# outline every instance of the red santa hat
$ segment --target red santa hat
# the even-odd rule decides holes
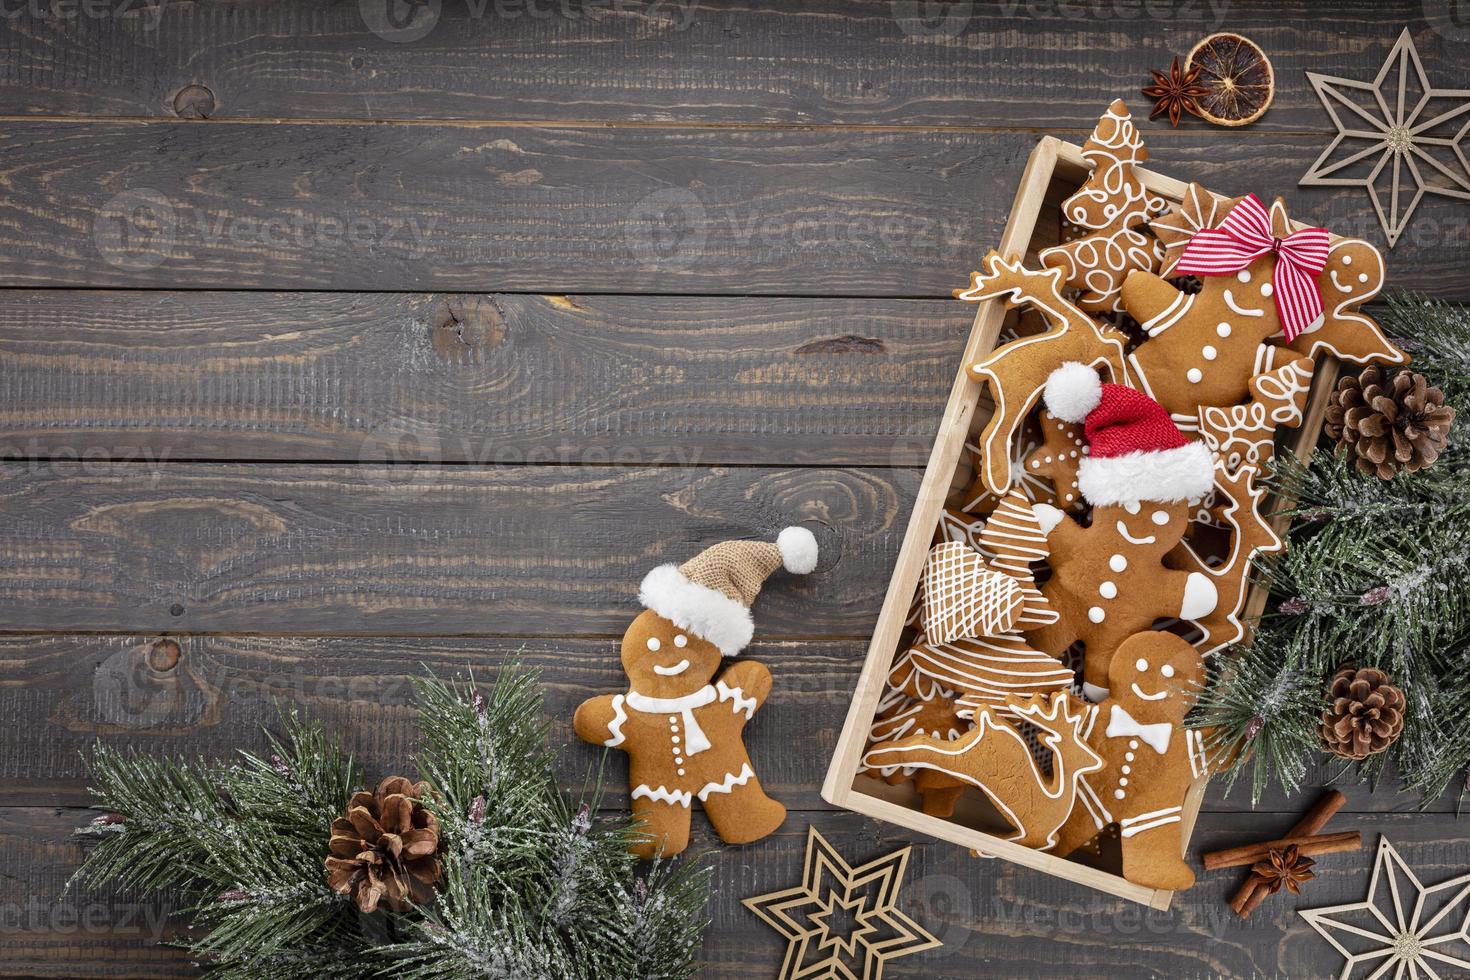
[[[1150,501],[1164,503],[1201,499],[1209,493],[1214,483],[1214,456],[1203,443],[1189,441],[1160,404],[1142,392],[1122,385],[1101,382],[1095,370],[1079,362],[1067,362],[1050,373],[1042,394],[1048,411],[1059,419],[1084,425],[1089,450],[1078,469],[1078,489],[1091,504],[1101,506]]]

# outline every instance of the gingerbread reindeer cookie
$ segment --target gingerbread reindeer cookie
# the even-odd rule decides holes
[[[970,378],[988,386],[996,407],[980,436],[978,480],[996,496],[1004,495],[1013,484],[1013,441],[1023,430],[1048,375],[1057,365],[1071,361],[1106,369],[1115,383],[1129,383],[1125,335],[1091,318],[1063,297],[1060,270],[1031,271],[991,250],[982,262],[982,271],[972,273],[971,288],[955,292],[957,298],[972,302],[1002,297],[1009,308],[1028,306],[1043,314],[1048,326],[1044,332],[1014,340],[995,349],[987,358],[968,367]]]
[[[1050,754],[1048,770],[1043,772],[1023,733],[990,707],[976,712],[974,728],[954,740],[918,735],[875,746],[865,755],[864,764],[875,769],[893,766],[929,770],[980,790],[1015,829],[1008,839],[1027,847],[1046,849],[1057,843],[1056,832],[1073,810],[1079,778],[1102,769],[1104,761],[1079,732],[1087,714],[1087,706],[1062,692],[1042,698],[1011,698],[1009,713],[1042,731],[1040,743]]]
[[[1072,853],[1115,824],[1119,827],[1124,877],[1134,883],[1158,889],[1185,889],[1194,883],[1195,875],[1183,856],[1183,814],[1186,795],[1194,782],[1208,771],[1202,732],[1184,728],[1184,721],[1206,677],[1202,655],[1181,637],[1163,632],[1141,632],[1120,645],[1109,672],[1110,698],[1092,708],[1081,730],[1087,743],[1103,761],[1102,768],[1082,773],[1078,803],[1060,830],[1054,852],[1063,857]]]
[[[723,657],[737,654],[750,642],[754,627],[750,608],[766,578],[779,568],[802,575],[816,567],[817,545],[810,531],[793,526],[782,531],[776,542],[729,541],[714,545],[681,566],[670,564],[653,569],[643,580],[638,598],[646,608],[631,624],[622,638],[621,660],[630,683],[627,692],[588,699],[577,710],[572,723],[580,739],[627,752],[633,812],[640,822],[639,838],[629,849],[643,858],[681,853],[688,844],[692,802],[698,798],[718,835],[727,843],[744,844],[767,836],[783,822],[786,808],[766,795],[751,766],[742,731],[767,697],[773,683],[768,668],[755,661],[740,661],[717,675]]]
[[[1041,590],[1062,618],[1055,624],[1026,632],[1038,650],[1059,657],[1077,640],[1085,646],[1083,677],[1088,694],[1095,699],[1103,693],[1114,652],[1123,641],[1162,618],[1198,619],[1214,611],[1218,597],[1214,581],[1204,574],[1166,569],[1162,559],[1180,542],[1189,524],[1193,503],[1210,494],[1214,481],[1214,459],[1204,444],[1188,441],[1158,403],[1132,388],[1101,383],[1093,369],[1074,363],[1057,368],[1045,385],[1046,408],[1059,418],[1083,422],[1090,450],[1078,469],[1080,490],[1093,508],[1090,526],[1084,527],[1054,507],[1037,504],[1033,508],[1048,536],[1053,574]]]

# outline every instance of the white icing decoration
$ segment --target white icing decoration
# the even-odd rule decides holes
[[[1133,737],[1130,741],[1130,748],[1137,748],[1137,740],[1141,739],[1161,755],[1166,754],[1172,735],[1173,725],[1166,722],[1150,724],[1140,724],[1119,705],[1115,703],[1111,707],[1111,714],[1105,734],[1108,738],[1121,737]]]
[[[656,637],[649,637],[646,643],[647,649],[651,651],[658,651],[661,647],[661,641]]]
[[[1165,664],[1161,669],[1161,675],[1167,678],[1172,678],[1175,674],[1175,668],[1170,664]]]
[[[1116,597],[1118,593],[1118,588],[1115,582],[1108,580],[1102,582],[1099,586],[1099,592],[1105,599],[1112,599]]]
[[[1213,581],[1207,576],[1199,572],[1190,572],[1186,580],[1179,615],[1183,619],[1197,619],[1213,612],[1218,602],[1218,591]]]
[[[727,773],[721,781],[707,783],[697,794],[702,803],[710,794],[717,793],[730,794],[735,786],[745,785],[754,775],[749,763],[744,763],[739,774],[733,774]]]
[[[1115,572],[1121,573],[1129,566],[1126,557],[1120,554],[1113,554],[1109,560],[1109,567]]]
[[[747,720],[751,718],[758,705],[756,699],[744,696],[743,692],[739,687],[733,688],[727,685],[722,680],[717,682],[719,701],[732,701],[731,707],[733,712],[744,712]]]
[[[690,662],[686,659],[681,659],[677,664],[667,667],[655,664],[653,667],[654,672],[661,676],[677,676],[681,674],[690,667]]]
[[[1241,269],[1237,274],[1237,279],[1242,283],[1248,283],[1251,279],[1251,274],[1249,269]]]
[[[677,648],[686,648],[688,641],[687,637],[683,634],[677,634],[674,640],[674,643]]]
[[[1262,296],[1269,298],[1273,292],[1272,284],[1268,282],[1262,284],[1260,290]]]
[[[1197,384],[1201,382],[1203,378],[1203,372],[1198,368],[1191,368],[1186,372],[1186,377],[1189,382]]]
[[[1116,523],[1116,528],[1119,534],[1130,543],[1137,545],[1148,545],[1156,542],[1156,536],[1150,535],[1141,538],[1137,538],[1131,535],[1125,522],[1119,519]]]
[[[613,697],[612,706],[615,716],[608,726],[610,737],[603,742],[606,747],[615,747],[620,745],[626,740],[621,728],[628,718],[628,716],[624,708],[625,696],[620,694]]]
[[[1207,345],[1202,348],[1202,355],[1206,361],[1212,361],[1216,359],[1218,355],[1217,349],[1213,346]]]
[[[1168,525],[1170,518],[1169,512],[1162,510],[1156,510],[1151,515],[1151,519],[1154,524],[1160,526]]]
[[[1232,311],[1238,315],[1248,317],[1263,317],[1265,313],[1264,309],[1254,309],[1243,307],[1236,302],[1230,289],[1225,289],[1222,294],[1223,301]]]
[[[1135,663],[1135,669],[1140,673],[1148,671],[1149,666],[1147,660],[1143,658],[1139,658]]]
[[[1222,322],[1216,326],[1217,335],[1222,338],[1228,338],[1231,334],[1232,330],[1231,325],[1227,322]]]
[[[1100,607],[1094,606],[1088,609],[1088,617],[1091,622],[1095,623],[1099,623],[1103,622],[1106,616],[1106,612]]]
[[[655,801],[690,807],[693,794],[686,790],[670,790],[662,785],[653,790],[644,783],[632,790],[631,799],[645,798]]]

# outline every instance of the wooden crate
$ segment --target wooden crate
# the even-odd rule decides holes
[[[964,368],[979,361],[995,347],[1008,314],[1001,298],[980,303],[920,489],[857,687],[822,790],[823,798],[833,804],[1159,909],[1168,909],[1173,892],[1137,885],[1112,872],[1011,843],[984,831],[1005,826],[995,811],[976,794],[967,794],[952,819],[924,815],[910,784],[892,785],[857,772],[891,665],[899,652],[906,621],[946,500],[969,487],[973,473],[963,448],[988,419],[990,405]],[[1090,171],[1079,146],[1044,136],[1030,155],[997,251],[1004,256],[1026,254],[1028,267],[1041,268],[1035,253],[1060,241],[1059,204],[1079,188]],[[1301,428],[1287,431],[1285,449],[1301,457],[1309,453],[1319,434],[1329,392],[1336,379],[1337,364],[1330,358],[1318,361]],[[1175,202],[1182,199],[1188,184],[1142,168],[1137,170],[1149,190]],[[1202,777],[1191,789],[1185,802],[1183,835],[1187,850],[1208,779]],[[1254,589],[1248,595],[1243,618],[1253,619],[1265,605],[1266,590]],[[1284,518],[1272,517],[1278,531],[1284,531]]]

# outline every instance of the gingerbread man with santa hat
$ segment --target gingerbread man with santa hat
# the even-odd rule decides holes
[[[640,826],[630,850],[644,858],[681,853],[688,845],[694,799],[700,802],[716,832],[728,844],[750,843],[775,831],[785,818],[785,806],[765,794],[752,768],[743,740],[743,730],[773,686],[770,671],[758,661],[739,661],[715,677],[724,656],[735,656],[749,644],[755,630],[751,608],[765,580],[781,567],[797,575],[813,571],[819,554],[813,534],[803,527],[787,527],[774,542],[726,541],[712,546],[681,565],[667,564],[651,570],[642,581],[638,598],[646,608],[627,629],[621,643],[621,660],[630,683],[627,692],[590,698],[578,707],[572,724],[580,739],[628,753],[631,806]]]
[[[1213,612],[1219,599],[1215,583],[1203,573],[1166,568],[1162,561],[1184,536],[1197,503],[1211,493],[1214,485],[1214,455],[1206,445],[1187,439],[1164,408],[1147,394],[1125,386],[1101,382],[1093,368],[1071,361],[1052,371],[1042,393],[1048,410],[1056,418],[1084,425],[1087,442],[1077,473],[1080,493],[1092,507],[1090,524],[1085,527],[1055,507],[1041,503],[1032,507],[1050,543],[1053,575],[1041,591],[1061,616],[1057,623],[1026,632],[1034,647],[1059,659],[1077,641],[1084,643],[1083,678],[1088,696],[1095,701],[1106,697],[1113,654],[1124,641],[1162,619],[1194,620]]]

